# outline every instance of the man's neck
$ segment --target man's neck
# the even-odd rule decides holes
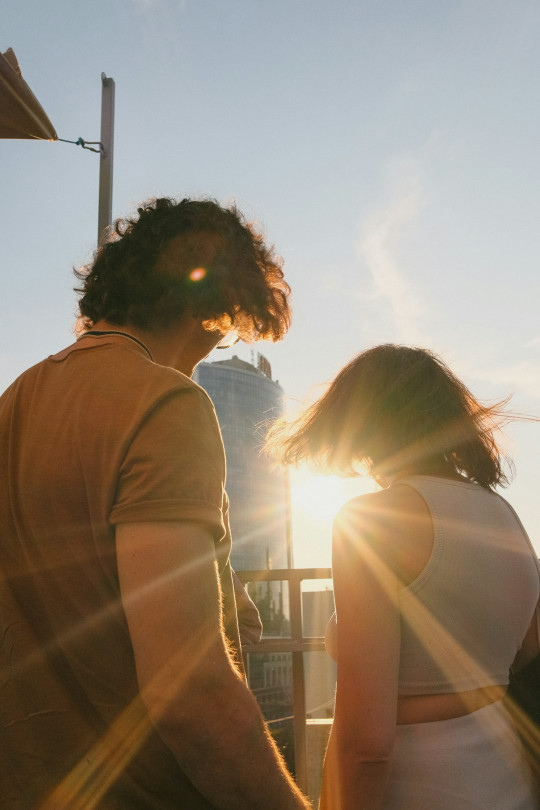
[[[135,338],[146,346],[157,364],[174,368],[190,378],[197,364],[206,357],[219,341],[220,336],[213,333],[206,332],[199,321],[190,316],[185,316],[180,322],[165,330],[155,331],[140,328],[130,324],[121,325],[112,323],[103,319],[96,322],[91,331],[121,332]]]

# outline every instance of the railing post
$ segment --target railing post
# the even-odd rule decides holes
[[[297,782],[300,788],[307,794],[308,787],[307,782],[306,708],[305,692],[304,661],[303,652],[296,652],[292,651],[293,694],[294,733],[295,747],[295,773]],[[301,582],[301,576],[292,569],[290,569],[289,588],[291,626],[291,640],[298,642],[303,641]]]
[[[243,656],[254,654],[290,653],[292,657],[292,683],[295,777],[300,789],[308,796],[308,772],[305,675],[304,652],[325,652],[324,640],[323,636],[304,637],[301,582],[305,579],[331,579],[331,568],[311,569],[291,569],[255,570],[240,570],[236,572],[243,583],[251,582],[288,581],[289,587],[290,627],[290,638],[274,637],[264,637],[259,644],[243,644]]]

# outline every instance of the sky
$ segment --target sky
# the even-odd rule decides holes
[[[481,400],[494,401],[512,394],[511,409],[540,416],[540,104],[540,0],[332,0],[96,0],[87,4],[64,0],[6,0],[0,11],[0,51],[13,47],[24,77],[63,139],[100,140],[101,72],[114,79],[116,84],[113,217],[133,213],[139,203],[153,196],[211,196],[222,202],[235,201],[248,219],[257,221],[284,260],[286,277],[293,290],[294,324],[283,343],[235,347],[234,353],[248,361],[260,351],[268,359],[292,409],[315,396],[346,362],[368,346],[388,342],[428,347],[441,355]],[[71,342],[76,306],[72,268],[90,260],[96,243],[99,156],[69,143],[7,140],[0,143],[0,253],[3,283],[3,316],[0,321],[0,386],[2,390],[27,367]],[[372,487],[370,482],[315,479],[303,472],[293,475],[295,564],[330,565],[330,520],[341,502]],[[540,423],[524,422],[508,427],[506,445],[517,471],[506,493],[540,551],[539,473]]]

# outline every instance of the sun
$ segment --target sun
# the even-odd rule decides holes
[[[372,479],[362,478],[345,479],[335,476],[317,475],[306,469],[293,469],[290,473],[292,525],[292,531],[295,567],[329,567],[331,563],[331,540],[333,520],[340,509],[351,498],[374,490]]]
[[[341,507],[352,496],[348,494],[345,481],[337,476],[330,476],[316,475],[308,471],[295,471],[291,476],[291,498],[293,510],[298,510],[311,518],[325,521],[332,520]]]

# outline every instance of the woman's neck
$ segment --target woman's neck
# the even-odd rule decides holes
[[[418,465],[414,465],[379,477],[384,479],[386,486],[390,486],[399,482],[401,479],[412,476],[427,476],[444,478],[462,482],[468,480],[458,473],[452,465],[445,460],[441,460],[426,464]]]

